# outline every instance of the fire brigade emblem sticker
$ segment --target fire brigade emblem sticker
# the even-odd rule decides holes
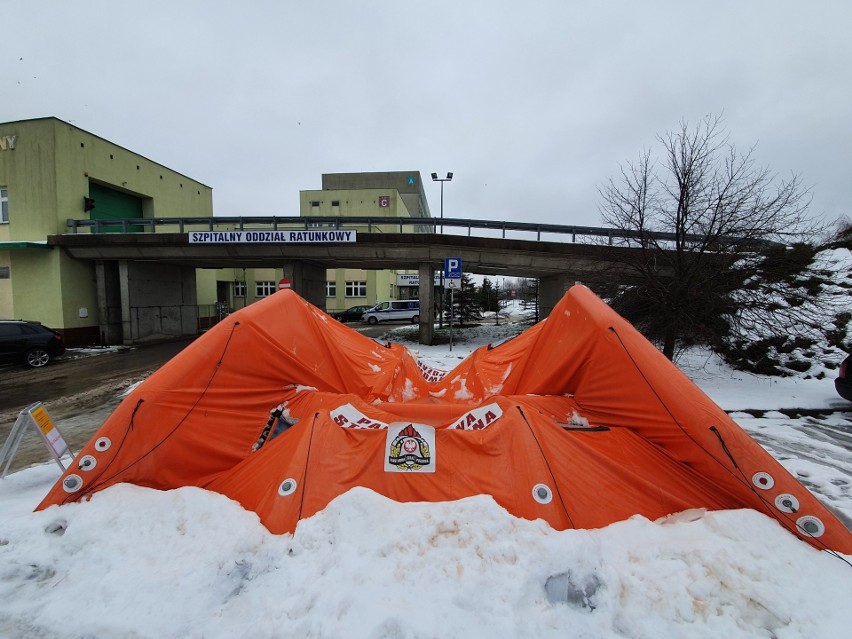
[[[385,455],[385,472],[405,472],[434,473],[436,466],[435,433],[434,427],[422,424],[415,424],[408,422],[396,422],[389,425],[386,438]]]

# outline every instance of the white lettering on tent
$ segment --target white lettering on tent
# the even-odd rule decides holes
[[[329,414],[332,420],[339,426],[344,428],[363,429],[384,429],[388,428],[388,424],[368,417],[350,404],[345,404],[335,409],[331,410]]]
[[[495,403],[491,403],[477,408],[470,411],[461,417],[448,427],[448,429],[473,430],[480,430],[485,429],[501,417],[503,413],[499,405]]]

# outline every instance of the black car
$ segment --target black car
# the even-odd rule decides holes
[[[852,355],[848,355],[843,361],[840,366],[838,377],[835,380],[835,386],[837,391],[840,396],[847,400],[852,401],[852,378],[850,378],[849,374],[852,367]]]
[[[0,362],[4,363],[15,362],[20,362],[35,368],[45,366],[49,361],[65,352],[65,346],[61,335],[37,322],[14,320],[0,320]]]
[[[350,321],[362,321],[362,315],[367,311],[371,309],[372,305],[358,305],[342,311],[330,313],[332,317],[344,323]]]

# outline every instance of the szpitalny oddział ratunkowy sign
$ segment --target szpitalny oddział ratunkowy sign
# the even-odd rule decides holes
[[[350,243],[356,241],[357,232],[353,230],[276,230],[272,231],[254,230],[244,230],[240,231],[213,231],[189,232],[189,243],[284,243]]]

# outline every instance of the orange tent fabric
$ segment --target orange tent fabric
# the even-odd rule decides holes
[[[556,529],[601,527],[639,513],[652,519],[691,508],[723,509],[752,508],[765,513],[814,546],[852,554],[852,532],[644,338],[584,286],[574,286],[547,319],[499,346],[479,349],[446,374],[421,365],[403,346],[378,343],[337,322],[287,289],[227,317],[145,381],[121,403],[38,507],[78,500],[116,483],[125,482],[161,489],[192,485],[220,492],[256,512],[271,532],[293,532],[299,520],[322,510],[334,497],[360,485],[398,501],[446,501],[486,493],[517,517],[545,520]]]

